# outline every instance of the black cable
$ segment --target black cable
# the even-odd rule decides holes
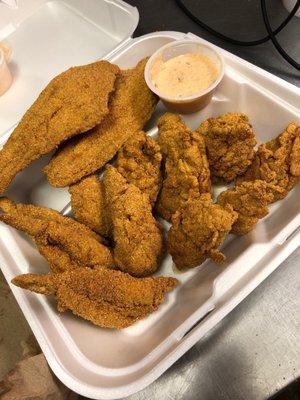
[[[299,69],[299,65],[284,51],[274,36],[279,33],[289,22],[298,10],[300,6],[300,0],[297,0],[293,8],[285,20],[273,31],[270,25],[265,22],[266,28],[269,34],[263,38],[257,40],[251,41],[242,41],[226,36],[207,25],[203,22],[188,9],[182,0],[175,0],[178,6],[196,23],[204,29],[213,35],[232,44],[236,45],[245,46],[252,46],[259,45],[268,41],[268,40],[272,40],[273,44],[285,60],[297,69]],[[263,13],[263,19],[269,21],[265,6]],[[262,0],[260,1],[264,1],[264,6],[266,1]]]
[[[268,16],[266,7],[266,3],[265,0],[261,0],[261,5],[262,13],[265,25],[271,40],[273,43],[275,47],[282,57],[296,69],[300,71],[300,64],[299,64],[292,58],[288,55],[278,42],[272,30]]]

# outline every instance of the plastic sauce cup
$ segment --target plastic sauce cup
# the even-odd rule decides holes
[[[223,58],[218,51],[216,51],[213,47],[195,40],[179,40],[167,44],[156,51],[149,59],[145,68],[145,79],[148,86],[154,93],[158,95],[167,108],[173,111],[185,114],[193,113],[200,110],[206,106],[211,100],[214,92],[224,76],[224,63]],[[160,56],[164,62],[168,60],[187,53],[199,53],[209,57],[216,66],[218,70],[218,78],[206,89],[189,96],[168,96],[157,88],[153,83],[150,72],[154,62]]]
[[[0,96],[6,92],[11,85],[12,81],[12,76],[7,64],[4,53],[4,52],[0,47]]]

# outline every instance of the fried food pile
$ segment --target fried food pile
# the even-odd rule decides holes
[[[209,258],[216,263],[225,263],[226,257],[220,249],[228,235],[245,235],[252,231],[258,222],[268,214],[270,204],[285,197],[300,179],[300,125],[291,122],[279,136],[255,149],[256,139],[248,117],[241,113],[229,113],[203,121],[193,132],[180,116],[167,112],[158,119],[158,140],[153,139],[143,131],[144,125],[151,117],[159,100],[146,85],[144,71],[147,60],[143,59],[132,69],[121,71],[117,66],[103,60],[86,66],[72,68],[53,79],[26,113],[0,153],[0,194],[5,191],[16,174],[42,155],[57,150],[44,171],[51,185],[55,187],[69,187],[73,217],[68,217],[51,209],[30,204],[17,204],[5,197],[0,198],[0,221],[26,233],[49,264],[48,275],[25,274],[15,277],[12,282],[21,288],[56,297],[58,311],[69,311],[101,327],[121,329],[128,326],[154,312],[165,299],[167,293],[179,284],[175,277],[149,276],[159,271],[167,249],[179,270],[195,268]],[[214,201],[212,183],[232,183]],[[172,224],[166,233],[158,216]]]

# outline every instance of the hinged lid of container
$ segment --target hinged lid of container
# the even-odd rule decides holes
[[[44,87],[54,76],[71,66],[89,63],[101,58],[122,42],[129,40],[138,23],[139,17],[137,8],[131,6],[121,0],[17,0],[17,9],[0,1],[0,40],[7,40],[12,47],[12,58],[9,65],[13,75],[13,84],[7,92],[0,97],[0,136],[4,135],[16,124]]]

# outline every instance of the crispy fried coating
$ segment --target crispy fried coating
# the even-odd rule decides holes
[[[173,224],[168,233],[168,249],[177,268],[182,269],[192,268],[197,266],[203,262],[209,257],[218,263],[225,261],[226,257],[217,248],[222,244],[237,218],[238,214],[233,210],[232,206],[227,204],[223,207],[218,204],[213,204],[209,194],[203,194],[195,199],[190,199],[173,215],[172,220]]]
[[[231,233],[238,235],[244,235],[250,232],[255,226],[259,219],[264,218],[269,213],[268,206],[273,200],[272,187],[264,181],[260,180],[256,180],[251,182],[245,182],[235,187],[229,189],[223,192],[218,196],[217,203],[224,207],[226,204],[230,204],[238,214],[238,218],[232,226]]]
[[[93,270],[83,268],[58,274],[44,275],[26,274],[15,277],[11,282],[17,286],[38,293],[55,296],[57,300],[57,309],[61,312],[70,310],[75,314],[101,327],[121,329],[129,326],[155,311],[164,300],[166,293],[170,291],[179,284],[177,279],[169,277],[154,277],[138,279],[119,271],[107,270],[103,269],[97,270]]]
[[[116,84],[116,90],[111,102],[111,109],[109,115],[103,120],[101,124],[91,130],[88,134],[70,141],[56,153],[44,170],[51,185],[58,187],[65,187],[77,182],[82,178],[95,172],[103,166],[111,159],[130,136],[141,130],[152,114],[156,106],[158,99],[151,91],[146,84],[144,77],[144,70],[147,59],[144,59],[138,63],[136,67],[130,70],[123,71]]]
[[[73,136],[89,130],[99,124],[103,118],[109,111],[108,105],[110,96],[114,89],[116,77],[119,73],[118,67],[106,61],[100,61],[88,65],[75,67],[69,69],[54,78],[41,93],[38,98],[25,114],[3,148],[0,152],[0,195],[4,192],[16,174],[25,168],[33,161],[57,148],[60,143]]]
[[[161,167],[162,155],[159,146],[155,140],[143,132],[139,132],[127,140],[118,153],[117,164],[117,168],[120,174],[126,179],[128,183],[131,183],[138,187],[142,192],[148,194],[153,208],[162,183],[162,178]]]
[[[109,210],[113,232],[113,238],[115,243],[114,254],[115,261],[120,270],[127,272],[134,276],[140,277],[148,275],[156,271],[160,265],[163,249],[163,241],[162,232],[158,223],[153,216],[149,196],[143,193],[136,186],[127,183],[120,173],[113,166],[108,166],[104,175],[104,183],[106,200]]]
[[[156,207],[159,214],[165,219],[169,221],[176,210],[180,208],[187,199],[196,197],[203,193],[211,193],[210,173],[206,153],[205,144],[201,135],[196,132],[191,132],[178,114],[166,113],[158,119],[159,137],[158,141],[165,160],[165,177]]]
[[[203,135],[205,142],[207,151],[207,155],[212,175],[216,181],[221,180],[226,182],[230,182],[238,176],[243,174],[251,163],[254,156],[254,148],[256,141],[253,130],[246,115],[239,113],[227,113],[215,118],[210,118],[200,124],[197,131]]]
[[[87,226],[102,236],[107,237],[109,236],[110,232],[109,222],[107,218],[107,211],[105,201],[105,196],[103,184],[96,173],[83,179],[74,185],[70,186],[69,191],[71,195],[71,202],[72,210],[76,220]]]
[[[237,180],[238,184],[245,181],[251,181],[259,179],[265,181],[273,186],[273,193],[274,197],[273,201],[276,201],[285,198],[289,191],[299,182],[300,172],[300,125],[295,123],[290,123],[278,137],[270,141],[260,145],[255,155],[253,162],[244,175]]]
[[[83,225],[50,209],[31,205],[15,204],[6,198],[0,198],[0,220],[15,228],[23,231],[32,237],[40,252],[48,261],[53,272],[59,272],[71,269],[77,268],[82,265],[91,268],[101,268],[99,267],[113,268],[114,264],[112,256],[108,248],[99,242],[99,236]]]

